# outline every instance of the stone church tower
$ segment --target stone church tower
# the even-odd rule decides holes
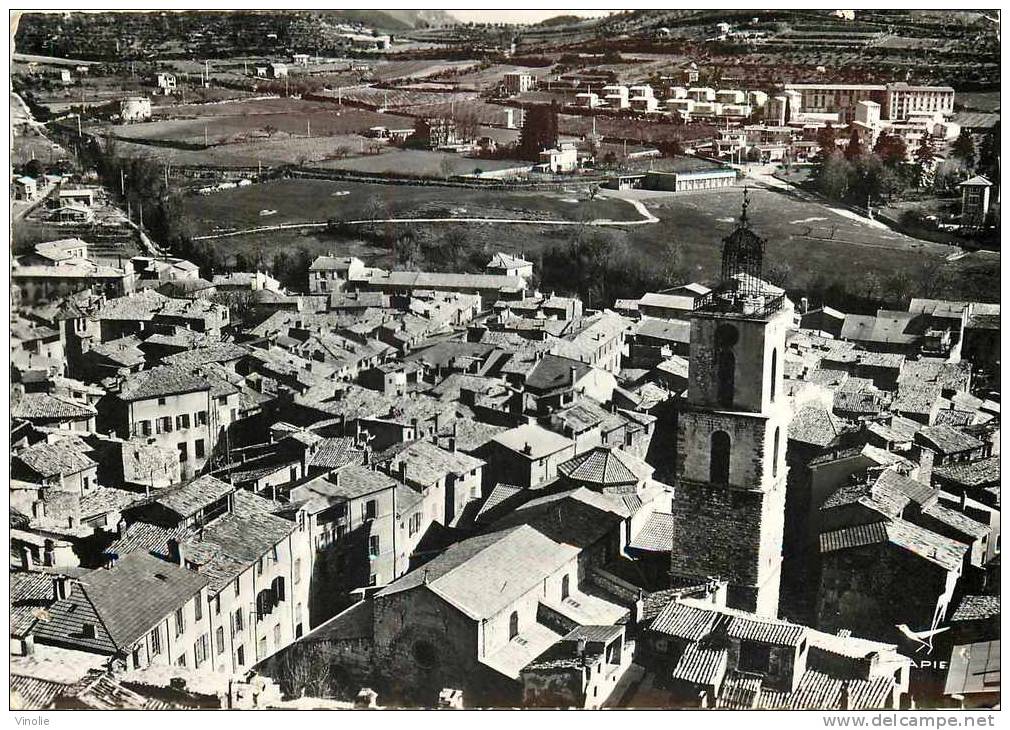
[[[777,616],[785,502],[787,429],[791,415],[781,386],[785,334],[792,322],[792,305],[782,292],[760,280],[765,242],[751,230],[747,218],[747,191],[738,228],[723,241],[721,284],[700,301],[692,314],[688,401],[679,414],[677,432],[677,470],[672,508],[675,523],[670,573],[675,580],[717,577],[729,581],[728,605],[770,616]]]

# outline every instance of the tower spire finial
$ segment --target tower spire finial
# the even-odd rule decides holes
[[[748,227],[749,223],[747,216],[747,212],[749,205],[749,188],[744,186],[742,206],[740,221],[741,226]]]

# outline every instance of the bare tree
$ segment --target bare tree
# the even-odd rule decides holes
[[[334,685],[334,678],[331,665],[324,653],[318,647],[310,645],[301,652],[290,650],[285,653],[280,663],[278,678],[286,694],[293,698],[308,696],[321,698],[330,697],[337,693],[337,689]]]

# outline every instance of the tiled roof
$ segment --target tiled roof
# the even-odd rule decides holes
[[[549,354],[544,356],[528,375],[525,381],[525,388],[532,391],[545,393],[573,387],[576,381],[590,372],[592,368],[588,365],[577,360],[553,354]],[[575,382],[572,375],[574,369]]]
[[[310,461],[311,466],[327,469],[335,469],[361,460],[361,452],[355,448],[354,440],[349,437],[333,437],[321,440],[316,446]]]
[[[556,573],[562,566],[574,562],[579,552],[577,548],[556,543],[528,525],[467,539],[456,543],[430,562],[395,581],[377,594],[375,600],[380,602],[383,597],[423,585],[471,618],[487,618],[494,615],[536,586],[542,585],[545,578]]]
[[[497,483],[492,490],[490,494],[481,507],[476,517],[478,521],[496,508],[505,504],[523,492],[521,487],[511,485],[503,483]]]
[[[290,520],[274,515],[271,511],[275,503],[244,490],[240,490],[235,493],[233,511],[213,520],[190,537],[185,543],[187,559],[197,563],[200,576],[207,578],[209,590],[214,594],[232,583],[235,579],[294,531],[297,525]]]
[[[145,497],[135,492],[103,486],[80,498],[80,513],[81,519],[87,519],[111,512],[119,511]]]
[[[94,406],[59,396],[46,393],[26,393],[11,407],[11,417],[18,418],[45,420],[72,420],[85,419],[95,416],[97,412]]]
[[[922,509],[922,514],[927,515],[963,535],[972,539],[980,539],[987,536],[990,532],[989,527],[969,517],[962,513],[938,503],[934,503]]]
[[[388,475],[366,466],[352,464],[343,467],[330,474],[308,481],[292,490],[290,499],[294,502],[304,502],[309,512],[318,512],[333,504],[396,488],[397,481]]]
[[[962,462],[935,467],[934,475],[966,487],[980,487],[999,482],[1000,478],[1000,465],[999,456],[993,456],[970,462]]]
[[[645,337],[687,345],[690,341],[690,333],[691,327],[690,322],[678,320],[669,320],[652,317],[643,317],[635,330],[635,334],[640,337]]]
[[[628,546],[635,549],[658,552],[670,551],[673,543],[675,523],[672,514],[656,512],[651,515],[646,523],[630,542]]]
[[[247,348],[231,342],[221,342],[216,344],[199,347],[163,357],[162,362],[167,365],[183,366],[188,368],[212,362],[221,363],[239,359],[248,353]]]
[[[205,377],[194,374],[188,370],[180,367],[162,366],[132,374],[127,376],[118,394],[120,399],[126,401],[135,401],[186,393],[210,390],[211,385]]]
[[[189,517],[235,490],[234,486],[209,475],[203,475],[180,486],[167,489],[157,494],[155,499],[157,503],[183,517]]]
[[[745,674],[734,670],[729,672],[725,678],[716,701],[716,709],[744,710],[756,708],[761,694],[761,684],[762,680],[759,675]]]
[[[631,485],[638,482],[639,478],[623,461],[621,452],[615,449],[599,446],[558,465],[559,474],[573,481],[605,486]]]
[[[772,645],[796,647],[801,643],[805,636],[805,627],[781,621],[767,621],[739,616],[734,616],[730,620],[726,630],[728,636],[732,638]]]
[[[788,438],[794,441],[823,447],[829,445],[841,434],[845,427],[845,422],[833,414],[829,409],[817,404],[808,404],[796,410],[788,428]]]
[[[941,453],[952,454],[977,449],[983,446],[981,441],[957,429],[947,425],[936,425],[924,428],[919,432],[918,437],[925,440],[929,444],[936,447]]]
[[[35,473],[43,477],[65,476],[75,474],[98,464],[86,454],[87,448],[83,443],[76,439],[65,439],[54,443],[40,442],[20,452],[15,458]]]
[[[974,621],[1000,617],[1000,597],[996,595],[965,595],[950,619],[951,622]]]
[[[967,546],[963,544],[901,519],[891,520],[855,526],[820,534],[820,544],[822,553],[887,542],[925,559],[949,571],[960,569]]]
[[[23,636],[42,612],[46,608],[54,602],[53,574],[35,571],[27,572],[10,572],[10,627],[12,636]]]
[[[572,440],[535,424],[524,424],[499,434],[494,437],[493,441],[517,453],[524,454],[530,460],[539,459],[573,446]]]
[[[141,343],[138,337],[132,335],[107,342],[95,342],[87,352],[103,357],[113,363],[127,368],[145,364],[146,356],[140,347]]]
[[[650,630],[680,639],[696,642],[708,635],[714,628],[720,615],[713,611],[698,608],[673,600],[656,617],[650,625]]]
[[[428,486],[444,478],[449,474],[465,475],[483,466],[485,462],[458,450],[454,452],[439,447],[428,441],[416,441],[400,451],[390,463],[390,468],[393,473],[399,473],[401,463],[405,464],[405,479],[419,485]]]
[[[711,686],[717,685],[721,675],[725,673],[728,661],[728,652],[724,649],[705,647],[698,643],[691,643],[685,649],[672,670],[672,679],[695,684]]]
[[[123,556],[113,568],[93,570],[83,576],[80,582],[73,585],[67,598],[54,603],[47,612],[47,620],[39,620],[34,627],[35,637],[43,643],[52,642],[102,653],[113,653],[126,650],[161,620],[192,599],[198,590],[207,585],[207,579],[195,572],[139,552]],[[86,637],[83,628],[86,623],[95,626],[95,638]]]

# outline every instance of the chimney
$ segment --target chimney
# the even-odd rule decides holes
[[[918,458],[919,463],[918,468],[917,481],[927,487],[931,487],[931,481],[933,469],[934,457],[934,453],[930,449],[920,446]]]
[[[456,439],[454,436],[449,438],[448,445],[448,450],[453,453],[456,453],[457,447]]]
[[[570,378],[571,384],[574,389],[577,381],[577,371],[576,367],[572,366],[571,365],[570,369]]]
[[[438,435],[440,424],[440,415],[437,411],[433,416],[433,425],[434,433]]]
[[[185,552],[182,544],[178,539],[173,537],[168,539],[167,544],[169,556],[171,560],[181,566],[185,566]]]
[[[529,442],[525,442],[523,449],[523,453],[527,455],[531,454],[532,451],[531,446]]]
[[[577,645],[576,648],[577,654],[580,658],[584,658],[586,653],[587,647],[587,640],[585,636],[580,636],[577,641]]]
[[[56,575],[53,579],[53,596],[55,601],[66,599],[69,593],[70,584],[70,579],[64,575]]]
[[[800,313],[803,314],[807,313],[809,310],[809,302],[808,298],[804,296],[800,300]]]
[[[840,694],[839,705],[841,710],[852,710],[849,685],[849,681],[843,681]]]
[[[20,549],[20,562],[22,570],[29,571],[33,568],[33,559],[31,549],[27,546],[22,546]]]
[[[399,481],[405,484],[406,482],[406,476],[407,464],[406,459],[399,461],[397,466],[398,472],[398,477]]]

